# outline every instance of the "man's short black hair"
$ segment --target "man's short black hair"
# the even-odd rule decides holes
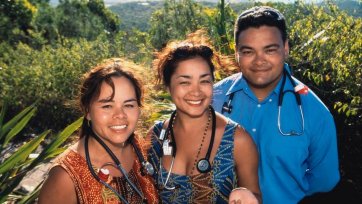
[[[238,38],[241,32],[251,27],[256,28],[258,28],[262,26],[273,26],[278,28],[281,34],[284,44],[287,39],[287,32],[286,27],[285,18],[282,13],[281,13],[276,9],[266,6],[258,6],[247,10],[241,13],[238,17],[235,23],[234,34],[235,46],[239,45],[238,44]]]

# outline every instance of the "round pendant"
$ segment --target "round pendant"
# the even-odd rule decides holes
[[[211,167],[210,162],[208,160],[204,159],[200,159],[197,164],[197,168],[199,172],[204,173],[208,173],[206,172],[210,171]]]

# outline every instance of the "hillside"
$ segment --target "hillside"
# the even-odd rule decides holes
[[[149,21],[151,16],[154,11],[163,7],[163,1],[149,0],[145,1],[135,0],[128,0],[124,3],[113,4],[108,8],[118,15],[121,20],[121,26],[120,24],[122,30],[130,30],[134,28],[138,29],[145,32],[150,28]],[[352,0],[341,0],[336,3],[341,9],[346,11],[350,15],[357,17],[362,17],[362,4],[356,1]],[[232,2],[239,2],[237,3],[231,3],[231,7],[238,13],[241,9],[245,7],[245,3],[240,3],[244,1],[242,0],[229,1]],[[196,1],[207,7],[215,7],[218,1],[219,0],[208,0],[204,1]],[[106,0],[105,3],[114,3],[119,0],[108,1]],[[320,3],[321,6],[325,3]]]
[[[109,9],[118,15],[121,20],[121,24],[120,26],[122,30],[130,30],[134,28],[138,29],[142,31],[146,31],[150,28],[149,21],[153,12],[163,7],[163,1],[135,1],[129,0],[129,2],[115,4],[109,7]],[[200,1],[201,4],[207,7],[215,7],[217,0],[213,0],[216,2],[214,2],[210,1]]]
[[[142,31],[146,31],[150,28],[149,21],[152,13],[156,10],[162,8],[163,4],[162,2],[158,1],[151,1],[147,2],[133,2],[117,4],[109,7],[110,11],[111,10],[118,15],[121,20],[121,25],[120,25],[122,30],[130,30],[134,28],[136,28]]]

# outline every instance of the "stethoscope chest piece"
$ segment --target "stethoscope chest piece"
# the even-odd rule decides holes
[[[206,173],[210,171],[211,167],[211,166],[210,162],[206,159],[200,159],[197,164],[197,168],[200,173]]]
[[[154,168],[151,163],[147,161],[143,161],[142,164],[144,173],[149,175],[152,176],[153,176],[155,172]]]

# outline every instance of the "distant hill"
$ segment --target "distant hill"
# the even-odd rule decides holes
[[[352,16],[361,18],[362,16],[362,2],[347,0],[340,0],[336,2],[337,6],[341,9],[346,11],[349,15],[353,15]]]
[[[131,30],[132,28],[136,28],[142,31],[146,31],[150,28],[149,21],[152,13],[156,10],[162,8],[163,4],[162,2],[158,1],[149,1],[147,2],[135,2],[123,3],[110,6],[109,9],[118,15],[121,20],[121,24],[120,26],[122,30]]]
[[[142,31],[147,31],[150,27],[149,21],[152,14],[155,10],[162,8],[163,4],[163,0],[122,0],[122,3],[114,4],[108,7],[121,18],[121,30],[130,30],[136,28]],[[353,0],[337,0],[336,3],[340,8],[344,10],[349,14],[355,17],[362,17],[362,4],[357,1]],[[240,2],[251,2],[248,0],[230,0],[227,2],[239,2],[237,3],[232,3],[231,6],[234,10],[238,12],[243,7]],[[219,0],[195,0],[206,6],[211,7],[215,7]],[[119,2],[119,0],[105,0],[105,3],[112,3]],[[319,4],[323,6],[323,2]]]

